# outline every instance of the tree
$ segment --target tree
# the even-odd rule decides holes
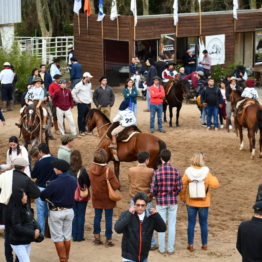
[[[149,0],[142,0],[143,6],[143,15],[149,15]]]
[[[257,7],[257,1],[255,0],[249,0],[250,9],[256,9]]]
[[[36,7],[38,19],[38,21],[41,31],[43,37],[51,37],[53,34],[53,26],[49,8],[47,0],[36,0]]]

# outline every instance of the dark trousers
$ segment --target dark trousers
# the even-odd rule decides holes
[[[105,234],[107,239],[110,239],[112,236],[112,225],[113,209],[104,209],[105,213],[105,219],[106,227]],[[101,230],[101,221],[102,217],[103,209],[96,209],[95,207],[94,227],[94,229],[93,233],[96,234],[100,234]]]
[[[74,241],[80,241],[84,239],[84,232],[85,216],[87,204],[87,202],[79,202],[75,201],[75,204],[73,208],[74,212],[74,217],[72,227],[72,236]]]
[[[8,227],[6,225],[5,230],[4,236],[5,240],[4,242],[5,252],[6,262],[11,262],[15,261],[13,259],[13,252],[12,248],[10,244],[10,232]],[[19,262],[17,256],[15,262]]]
[[[2,84],[2,101],[9,101],[13,100],[13,85],[11,84]]]
[[[82,133],[80,132],[85,132],[86,130],[86,117],[88,112],[91,107],[91,104],[87,104],[81,103],[83,104],[78,103],[77,105],[78,113],[78,124],[79,132]]]

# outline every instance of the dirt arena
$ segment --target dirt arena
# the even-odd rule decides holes
[[[247,145],[248,141],[245,133],[245,147],[243,151],[239,151],[239,141],[234,132],[228,133],[224,130],[214,131],[208,131],[199,125],[199,112],[195,105],[183,105],[180,119],[181,127],[172,129],[168,128],[167,124],[163,124],[167,134],[154,133],[165,141],[168,147],[172,152],[172,164],[180,170],[182,175],[189,163],[189,159],[194,152],[199,151],[205,153],[206,163],[213,174],[217,176],[220,182],[220,188],[212,191],[212,205],[209,212],[209,246],[208,251],[202,251],[199,230],[199,226],[196,227],[195,242],[196,252],[190,253],[186,250],[187,242],[187,218],[185,205],[180,202],[177,216],[176,253],[171,256],[163,256],[155,251],[150,253],[149,262],[164,261],[177,261],[181,262],[190,261],[195,262],[214,261],[233,262],[242,261],[235,247],[237,227],[241,221],[248,219],[252,216],[252,207],[254,203],[258,186],[261,182],[262,166],[262,159],[258,159],[258,144],[256,159],[251,161]],[[116,247],[110,248],[94,246],[92,242],[93,210],[90,202],[87,209],[86,218],[85,242],[73,242],[72,245],[70,261],[75,262],[83,261],[114,262],[121,261],[121,236],[116,234],[112,235]],[[8,138],[12,135],[19,135],[18,129],[14,124],[19,116],[18,111],[5,113],[7,121],[5,127],[0,127],[0,162],[3,163],[8,145]],[[58,261],[54,246],[49,238],[40,244],[32,243],[31,261],[42,262],[53,262]],[[86,168],[91,164],[93,153],[99,141],[96,131],[94,136],[86,136],[75,140],[75,148],[81,151]],[[129,200],[128,192],[127,169],[137,163],[125,163],[121,165],[120,180],[124,197],[118,204],[114,211],[114,222],[123,210],[127,209]],[[139,127],[146,133],[149,129],[149,113],[142,112],[146,105],[145,101],[138,100],[138,117]],[[49,144],[52,152],[55,156],[60,142],[59,138]],[[4,261],[3,239],[0,235],[0,261]],[[121,96],[117,95],[116,103],[112,112],[113,117],[121,100]],[[73,110],[76,118],[76,109]],[[104,229],[104,221],[101,228]]]

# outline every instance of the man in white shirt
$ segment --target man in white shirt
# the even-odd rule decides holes
[[[78,126],[80,135],[83,136],[87,134],[86,129],[86,117],[88,112],[91,107],[93,92],[92,87],[91,80],[93,77],[89,72],[85,72],[83,75],[82,81],[76,84],[72,91],[72,95],[74,100],[77,104],[78,114]]]
[[[60,72],[59,66],[60,64],[58,59],[54,59],[52,64],[50,68],[50,72],[53,82],[54,80],[54,76],[57,75],[61,75],[61,70]]]
[[[2,93],[3,111],[7,111],[7,106],[9,103],[9,108],[11,112],[13,104],[13,83],[15,75],[12,69],[11,70],[11,65],[9,62],[5,62],[3,65],[4,69],[0,72],[0,80],[2,88],[1,87]]]

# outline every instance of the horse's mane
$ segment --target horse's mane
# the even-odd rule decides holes
[[[104,119],[107,123],[111,123],[110,119],[104,114],[99,110],[97,109],[90,109],[88,113],[88,115],[92,118],[94,114],[94,113],[98,113],[103,119],[104,117]]]

